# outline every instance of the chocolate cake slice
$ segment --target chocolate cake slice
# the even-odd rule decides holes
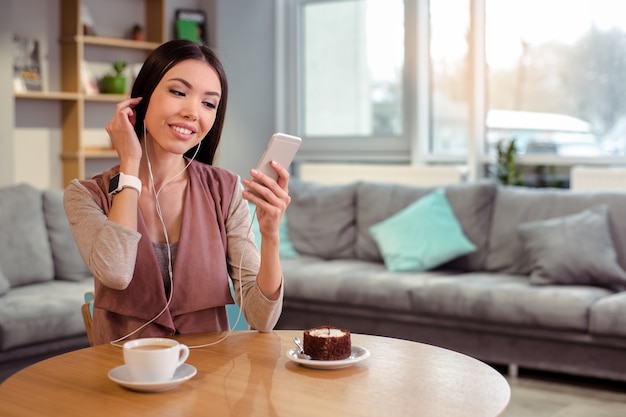
[[[312,360],[339,360],[348,358],[351,354],[351,339],[349,330],[328,326],[323,326],[304,331],[303,345],[305,353],[310,356]]]

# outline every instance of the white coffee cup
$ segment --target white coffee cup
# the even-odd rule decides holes
[[[141,338],[124,343],[123,348],[123,355],[125,364],[131,376],[135,382],[164,382],[170,380],[173,376],[177,368],[185,362],[189,355],[189,347],[174,340],[166,338]]]

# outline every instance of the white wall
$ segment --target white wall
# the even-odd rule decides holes
[[[12,75],[12,66],[3,64],[0,68],[0,110],[0,126],[5,126],[0,132],[0,186],[10,184],[14,182],[15,161],[14,150],[13,129],[14,117]],[[3,13],[0,13],[0,56],[6,57],[12,55],[11,30],[12,4],[5,1],[0,3]]]
[[[26,182],[38,187],[57,187],[61,185],[60,136],[60,117],[61,107],[59,101],[27,100],[14,100],[14,119],[11,125],[15,126],[13,133],[13,151],[14,163],[11,182]],[[51,1],[33,0],[12,0],[9,27],[9,43],[13,34],[35,38],[40,40],[44,89],[59,90],[59,59],[60,51],[58,42],[59,34],[59,7],[58,0]],[[12,63],[13,47],[11,43],[10,54],[7,63]],[[13,100],[12,90],[9,97]]]
[[[176,8],[202,8],[209,16],[209,43],[215,46],[226,68],[230,87],[229,105],[224,132],[216,163],[246,177],[249,169],[255,165],[275,127],[274,48],[274,0],[169,0],[167,4],[170,38],[172,37],[172,19]],[[16,126],[0,137],[0,184],[27,182],[39,188],[58,188],[62,187],[60,154],[61,148],[60,115],[60,102],[52,101],[14,99],[11,87],[12,67],[5,64],[0,71],[0,107],[7,110],[0,117],[4,126]],[[46,64],[45,71],[49,88],[55,90],[59,89],[59,0],[0,0],[3,12],[0,17],[0,56],[12,56],[11,34],[15,33],[37,37],[43,40],[42,49]],[[128,5],[126,0],[112,0],[116,7],[99,7],[110,2],[85,0],[94,15],[96,27],[102,34],[110,34],[124,29],[119,22],[121,16],[132,14],[134,5]],[[95,117],[90,110],[86,122],[91,135],[104,134],[104,125],[110,116],[99,106]],[[109,165],[106,161],[91,161],[92,168],[100,169]],[[122,7],[131,7],[126,12],[120,11]]]

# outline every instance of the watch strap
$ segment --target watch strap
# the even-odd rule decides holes
[[[131,175],[125,174],[120,172],[113,177],[112,176],[109,186],[109,194],[114,195],[118,193],[125,188],[131,188],[135,189],[138,193],[138,195],[141,195],[142,186],[142,182],[138,177]]]

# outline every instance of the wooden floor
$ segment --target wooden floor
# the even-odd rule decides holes
[[[518,378],[507,377],[511,387],[511,401],[509,406],[501,416],[505,417],[626,417],[626,383],[620,383],[579,378],[520,370]]]

